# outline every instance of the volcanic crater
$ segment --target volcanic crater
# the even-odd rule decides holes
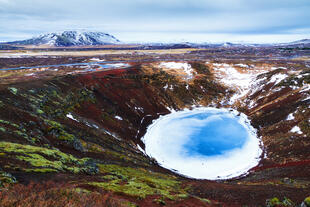
[[[173,53],[160,51],[140,52],[129,54],[108,54],[93,56],[77,56],[53,55],[0,58],[0,139],[0,175],[1,185],[0,200],[10,197],[12,202],[16,204],[27,198],[39,203],[41,198],[37,196],[39,191],[49,205],[68,200],[82,206],[253,206],[271,205],[275,200],[283,205],[288,203],[293,206],[301,203],[310,193],[310,70],[304,59],[282,58],[270,57],[267,50],[259,56],[250,56],[252,50],[245,54],[231,49],[219,50],[183,49]],[[246,115],[261,141],[261,155],[258,164],[240,176],[228,179],[213,180],[189,178],[162,167],[156,160],[145,153],[145,144],[142,139],[152,122],[162,116],[175,111],[190,110],[197,107],[207,107],[232,109]],[[113,65],[107,68],[99,66],[107,61],[113,61]]]

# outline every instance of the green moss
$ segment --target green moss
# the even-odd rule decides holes
[[[59,139],[63,141],[72,142],[75,140],[75,136],[74,135],[67,132],[65,130],[62,124],[58,123],[58,122],[46,119],[45,118],[45,122],[49,125],[48,130],[48,132],[53,134]]]
[[[79,139],[79,141],[84,149],[89,152],[104,154],[108,156],[108,157],[112,157],[122,161],[125,162],[133,162],[133,157],[135,157],[135,155],[134,155],[129,152],[125,154],[123,153],[119,153],[123,150],[121,149],[119,149],[120,146],[126,148],[126,146],[121,146],[121,144],[113,147],[114,151],[94,143],[82,140],[83,139]]]
[[[64,164],[60,161],[51,161],[45,158],[45,157],[38,154],[36,154],[28,153],[27,155],[23,156],[17,156],[15,157],[19,160],[25,161],[29,163],[34,167],[40,167],[49,168],[51,167],[56,169],[60,171],[63,171],[64,169]]]
[[[296,205],[292,202],[293,201],[288,198],[284,197],[284,201],[283,199],[282,204],[284,206],[294,206]]]
[[[52,90],[51,92],[51,96],[56,97],[58,97],[58,94],[56,90]]]
[[[46,119],[44,120],[51,128],[50,129],[54,128],[59,129],[64,127],[59,123],[55,121]]]
[[[309,207],[310,205],[310,196],[306,198],[305,197],[304,203],[307,204],[305,205]]]
[[[9,173],[2,171],[0,171],[0,187],[3,187],[4,184],[8,184],[17,183],[17,182],[16,178]]]
[[[84,141],[84,140],[81,139],[79,140],[83,148],[87,149],[87,151],[97,153],[101,153],[105,151],[105,149],[99,145],[94,143]]]
[[[67,113],[71,112],[77,108],[79,108],[83,102],[88,102],[95,103],[96,99],[92,91],[85,88],[79,90],[71,91],[64,95],[55,89],[47,88],[42,90],[34,96],[29,96],[28,98],[32,103],[34,107],[32,108],[38,109],[51,116],[52,117],[64,117]]]
[[[58,137],[58,139],[65,141],[71,142],[75,140],[75,136],[72,134],[70,134],[64,131],[61,131]]]
[[[310,122],[306,119],[302,121],[297,125],[300,127],[301,131],[305,133],[306,134],[310,135]]]
[[[93,192],[82,188],[75,188],[71,190],[75,191],[73,192],[82,193],[87,193],[88,194]]]
[[[31,143],[35,143],[37,140],[37,138],[33,137],[29,138],[31,139]]]
[[[27,134],[18,130],[15,130],[14,133],[19,136],[22,137],[27,140],[31,142],[32,143],[34,143],[32,139],[30,138],[29,137]]]
[[[26,169],[23,171],[27,172],[42,173],[54,173],[59,172],[55,169],[49,168],[36,168],[34,169]]]
[[[8,87],[9,91],[15,95],[17,94],[18,91],[19,90],[13,87],[9,87],[9,89]]]
[[[19,127],[17,124],[9,122],[10,121],[2,120],[0,118],[0,124],[10,125],[11,126],[16,128],[20,128]]]
[[[0,142],[0,152],[9,153],[13,153],[15,159],[29,163],[33,167],[24,171],[39,172],[43,172],[41,173],[49,172],[64,171],[68,171],[74,173],[81,173],[79,172],[91,173],[96,172],[97,166],[88,158],[79,159],[69,154],[66,154],[56,149],[48,149],[40,147],[7,142]],[[9,156],[12,157],[13,155]]]
[[[210,70],[208,66],[202,63],[198,62],[193,62],[191,63],[190,63],[193,68],[199,73],[202,74],[211,75],[211,74]]]
[[[137,207],[137,205],[128,201],[124,201],[121,203],[125,206],[130,207]]]
[[[269,207],[284,206],[290,207],[291,206],[295,206],[295,204],[289,199],[285,197],[284,197],[283,201],[281,201],[276,197],[274,197],[274,198],[266,200],[266,206]]]
[[[281,204],[280,200],[276,197],[275,197],[271,199],[268,199],[266,202],[267,207],[274,207]]]
[[[0,124],[10,124],[10,122],[3,120],[0,119]]]
[[[99,164],[100,173],[104,173],[109,174],[102,178],[109,181],[101,182],[91,182],[87,184],[105,189],[112,191],[117,192],[136,197],[143,198],[149,195],[160,195],[164,198],[173,199],[171,200],[187,197],[187,193],[182,189],[180,187],[180,182],[173,176],[164,175],[159,173],[151,172],[141,168],[137,168],[123,167],[115,165],[107,165]]]
[[[196,197],[197,198],[201,201],[208,204],[211,204],[211,201],[208,199]]]
[[[103,179],[108,180],[113,180],[118,179],[120,178],[114,175],[106,175],[102,177]]]
[[[166,205],[166,203],[164,199],[162,198],[158,198],[160,199],[155,199],[152,201],[160,205]]]
[[[38,109],[37,108],[36,113],[42,115],[40,114],[44,114],[44,111],[40,110],[42,109]]]
[[[0,132],[6,132],[6,129],[2,127],[0,127]]]

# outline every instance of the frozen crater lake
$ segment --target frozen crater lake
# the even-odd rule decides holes
[[[260,141],[256,134],[256,130],[250,125],[250,122],[245,115],[234,110],[201,107],[193,110],[178,111],[161,117],[153,122],[148,128],[147,132],[143,138],[146,154],[156,159],[159,164],[166,168],[188,177],[200,179],[208,179],[212,180],[233,178],[247,173],[247,171],[258,164],[260,157],[262,153]]]

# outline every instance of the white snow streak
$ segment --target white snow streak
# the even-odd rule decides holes
[[[275,85],[279,83],[284,79],[288,77],[288,75],[280,73],[279,74],[273,75],[270,80],[269,82],[271,83],[275,83]]]
[[[119,120],[123,120],[123,118],[119,116],[115,116],[115,118]]]
[[[70,113],[66,115],[66,117],[75,121],[80,122],[76,119],[75,119],[71,113]]]
[[[173,62],[163,62],[158,65],[162,68],[165,68],[178,70],[182,70],[187,74],[187,78],[189,79],[193,78],[193,75],[194,71],[190,64],[189,63]]]
[[[233,88],[237,90],[237,93],[230,99],[229,104],[233,104],[235,102],[240,98],[246,95],[249,91],[254,80],[254,79],[257,75],[257,73],[249,73],[251,72],[245,73],[241,73],[238,71],[233,67],[228,64],[213,63],[213,68],[216,74],[220,81],[221,82],[225,85]]]
[[[288,115],[286,119],[287,120],[294,120],[295,117],[294,117],[293,113],[292,113]]]
[[[298,126],[294,126],[290,131],[291,132],[299,134],[302,134],[303,133],[299,127]]]

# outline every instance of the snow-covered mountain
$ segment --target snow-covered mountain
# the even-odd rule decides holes
[[[292,44],[310,44],[310,39],[301,39],[303,40],[300,40],[296,41],[290,43]]]
[[[64,31],[62,32],[45,34],[40,36],[25,40],[19,41],[10,42],[10,44],[23,45],[38,45],[61,46],[77,46],[92,45],[96,45],[115,44],[121,42],[113,36],[112,35],[101,32],[90,32],[68,31]]]
[[[310,47],[310,39],[303,39],[301,40],[295,41],[287,43],[276,44],[276,46],[280,46],[293,47]]]

